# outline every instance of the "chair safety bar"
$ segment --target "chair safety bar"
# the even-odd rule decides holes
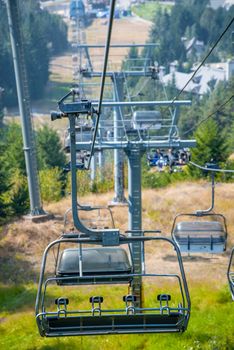
[[[176,278],[178,282],[180,293],[180,301],[177,307],[170,305],[171,296],[165,293],[155,296],[155,301],[153,307],[145,308],[137,303],[135,295],[128,294],[123,297],[123,308],[113,309],[102,309],[101,305],[105,303],[103,296],[97,296],[90,297],[91,308],[88,310],[68,310],[69,301],[67,297],[56,298],[57,312],[46,311],[45,301],[48,285],[55,282],[60,278],[68,279],[73,277],[48,277],[46,273],[46,266],[48,253],[54,246],[62,243],[89,244],[102,245],[102,239],[80,238],[67,239],[62,238],[49,244],[44,253],[42,262],[39,285],[36,302],[36,319],[40,334],[47,337],[91,335],[108,334],[141,333],[183,332],[187,327],[190,315],[191,304],[181,256],[179,249],[173,241],[165,237],[149,237],[145,236],[133,237],[120,236],[119,245],[140,242],[144,245],[145,242],[152,241],[164,241],[170,244],[175,251],[177,256],[179,269],[179,274],[164,274],[130,273],[128,277],[135,278],[149,277],[154,279],[159,277],[168,279],[172,278]],[[103,277],[97,274],[92,276],[79,276],[80,280],[87,280],[87,284],[90,284],[89,278],[99,279]],[[106,278],[110,278],[114,275],[106,275]],[[123,275],[119,275],[120,280]],[[67,292],[69,287],[65,287]]]

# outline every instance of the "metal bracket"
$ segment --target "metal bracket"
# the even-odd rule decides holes
[[[80,101],[69,103],[63,103],[63,101],[59,102],[58,106],[62,113],[63,112],[65,114],[90,114],[93,112],[93,108],[90,101],[88,100],[80,100]]]
[[[102,233],[102,245],[105,246],[118,246],[119,244],[119,234],[120,236],[119,230],[113,230],[109,229],[111,230],[104,230],[106,231]]]

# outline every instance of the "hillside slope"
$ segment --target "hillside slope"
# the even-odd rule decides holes
[[[3,229],[0,236],[0,265],[4,266],[0,278],[0,282],[11,283],[21,283],[38,280],[38,276],[42,254],[47,244],[60,236],[63,230],[63,216],[65,212],[70,206],[70,197],[58,203],[50,204],[44,208],[55,215],[54,219],[46,222],[34,223],[29,220],[20,219],[6,225]],[[156,190],[143,190],[143,229],[161,229],[162,235],[170,236],[170,232],[175,214],[182,212],[192,212],[197,209],[204,209],[209,206],[210,192],[209,184],[202,182],[198,183],[181,183],[164,189]],[[233,212],[234,184],[217,184],[215,209],[217,213],[221,213],[226,216],[229,232],[227,252],[212,257],[207,254],[200,256],[184,256],[185,269],[191,279],[199,280],[208,279],[212,281],[218,279],[222,282],[226,282],[226,271],[230,249],[234,244],[234,219]],[[123,231],[127,229],[128,212],[126,207],[115,207],[113,211],[115,222],[115,226]],[[82,198],[82,203],[97,204],[104,205],[113,198],[113,193],[98,195],[90,195]],[[156,256],[167,263],[173,265],[174,262],[167,250],[158,252],[152,248],[149,252],[149,262],[153,264]]]

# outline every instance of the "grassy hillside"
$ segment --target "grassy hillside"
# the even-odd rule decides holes
[[[183,349],[192,350],[198,349],[207,350],[229,350],[234,349],[234,340],[233,329],[234,319],[233,306],[226,285],[220,285],[212,286],[207,283],[200,283],[190,283],[190,289],[192,300],[192,314],[188,330],[183,334],[137,335],[103,336],[81,337],[50,339],[40,337],[37,331],[33,313],[33,308],[36,291],[36,286],[32,285],[8,287],[0,287],[1,313],[1,317],[0,330],[1,334],[0,343],[2,349],[21,350],[33,350],[37,349],[50,350],[70,349],[91,350],[107,350],[111,349],[134,350],[141,349],[150,350],[154,349],[161,350],[179,350]],[[115,299],[115,292],[111,290],[112,294]],[[82,295],[83,298],[88,296]]]
[[[46,245],[60,235],[63,227],[63,214],[70,205],[70,199],[65,199],[59,203],[48,205],[46,209],[55,214],[55,219],[48,222],[35,224],[28,221],[18,220],[9,224],[3,228],[0,234],[0,264],[1,268],[0,277],[0,349],[30,350],[37,349],[93,349],[97,350],[118,349],[130,350],[139,349],[175,350],[180,349],[194,350],[198,349],[217,350],[227,350],[234,349],[234,343],[233,326],[234,322],[233,303],[227,286],[226,273],[230,249],[234,244],[234,219],[233,212],[234,184],[218,184],[216,194],[216,211],[222,213],[227,217],[229,232],[228,250],[224,253],[211,257],[207,254],[200,256],[184,256],[184,265],[191,295],[192,307],[191,317],[188,329],[183,335],[130,335],[51,339],[41,338],[38,333],[34,317],[34,308],[41,257]],[[163,235],[169,236],[173,218],[177,213],[185,210],[190,211],[208,206],[210,196],[208,184],[204,182],[179,184],[164,189],[143,191],[143,228],[161,229]],[[175,263],[167,249],[158,250],[152,247],[148,251],[147,264],[156,265],[159,270],[163,266],[173,271]],[[123,230],[127,228],[127,208],[114,208],[115,225]],[[107,194],[82,197],[82,203],[95,203],[104,204],[113,197],[113,192]],[[146,299],[157,294],[158,284],[145,288]],[[72,296],[86,300],[91,292],[86,290],[80,293],[75,289]],[[108,290],[115,304],[117,296],[117,287]],[[60,295],[58,287],[49,293],[51,300]]]

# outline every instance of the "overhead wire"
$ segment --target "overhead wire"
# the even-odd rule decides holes
[[[183,133],[183,136],[186,135],[192,131],[196,128],[200,126],[201,124],[205,122],[214,115],[218,112],[220,112],[220,110],[232,100],[234,96],[234,93],[232,96],[217,108],[214,112],[210,113],[207,117],[203,119],[195,125]]]
[[[90,153],[90,157],[89,159],[87,168],[89,169],[90,167],[92,157],[94,152],[94,148],[98,130],[99,122],[101,114],[102,103],[104,92],[106,74],[109,55],[111,37],[113,22],[114,17],[115,5],[116,0],[111,0],[110,11],[108,25],[107,37],[106,39],[105,50],[103,68],[101,80],[100,91],[99,101],[97,111],[97,117],[95,125]]]
[[[151,77],[149,77],[149,78],[145,80],[145,81],[139,89],[139,90],[136,91],[134,95],[130,96],[131,98],[132,99],[139,96],[144,89],[151,80]],[[137,87],[138,83],[139,85],[140,79],[136,86],[137,89]]]
[[[199,70],[200,69],[211,54],[220,41],[234,22],[234,18],[233,17],[226,27],[207,54],[203,59],[192,75],[183,87],[176,96],[172,99],[172,103],[175,102],[185,89],[188,85],[193,79]],[[183,137],[184,136],[188,134],[204,122],[210,118],[215,114],[223,107],[232,99],[234,95],[233,94],[230,98],[221,105],[218,108],[215,112],[213,112],[204,119],[199,122],[195,125],[183,133]]]
[[[183,87],[179,92],[173,99],[172,102],[173,102],[178,99],[178,98],[182,93],[191,81],[192,81],[194,77],[205,62],[211,54],[220,41],[231,26],[234,21],[234,17],[233,17],[227,26],[218,38],[212,47],[207,54],[203,59],[202,61],[196,69],[192,75]]]

